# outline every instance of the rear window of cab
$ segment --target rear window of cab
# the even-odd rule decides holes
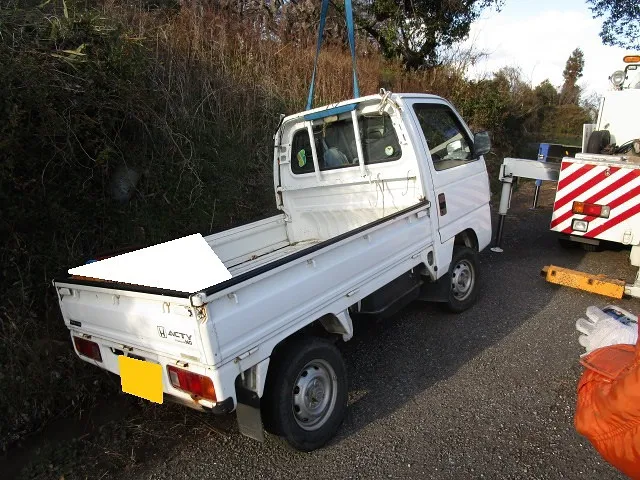
[[[358,166],[358,158],[354,128],[351,117],[333,122],[320,124],[313,127],[313,133],[320,171]],[[397,160],[401,157],[402,153],[398,138],[389,115],[362,115],[358,117],[359,131],[365,165]],[[302,174],[314,172],[314,168],[310,137],[307,129],[301,129],[294,134],[292,142],[291,167],[294,174]]]

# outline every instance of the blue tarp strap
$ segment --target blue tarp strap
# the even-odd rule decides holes
[[[353,82],[354,99],[360,97],[357,74],[356,64],[355,37],[353,17],[352,0],[345,0],[345,16],[347,28],[348,38],[352,60]],[[322,2],[317,44],[314,66],[309,93],[307,101],[306,110],[310,110],[312,108],[318,61],[323,38],[323,34],[329,5],[329,0],[323,0]]]
[[[310,110],[312,107],[315,83],[315,79],[316,75],[319,56],[323,38],[323,33],[326,21],[326,18],[329,4],[329,0],[323,0],[321,8],[320,23],[319,22],[317,45],[313,71],[309,93],[306,108],[306,110]]]
[[[352,5],[352,0],[345,0],[345,14],[350,48],[352,60],[353,84],[354,98],[360,97],[357,74],[356,62],[355,39]]]

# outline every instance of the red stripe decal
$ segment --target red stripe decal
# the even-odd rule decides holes
[[[622,221],[638,213],[640,207],[640,203],[630,208],[630,209],[620,213],[599,226],[583,235],[586,237],[594,237],[616,225]],[[609,203],[612,210],[639,195],[640,195],[640,186],[637,186]],[[563,230],[563,233],[572,233],[572,228],[570,226]],[[583,219],[590,221],[595,217],[586,217]],[[630,214],[629,212],[634,212]]]
[[[634,169],[606,187],[585,200],[586,203],[594,203],[620,188],[640,175],[640,170],[636,170]],[[569,210],[551,222],[550,228],[553,228],[562,223],[572,216],[573,212]],[[594,217],[588,217],[586,221],[591,221]],[[611,201],[610,205],[616,201],[618,199]]]
[[[570,166],[573,165],[573,162],[562,162],[561,167],[561,171],[564,170]]]
[[[559,192],[569,184],[595,167],[595,165],[588,164],[581,167],[571,174],[564,178],[559,180],[557,187],[557,191]]]
[[[573,214],[572,210],[569,210],[562,215],[553,220],[552,221],[550,227],[552,229],[554,228],[565,221],[570,218]]]
[[[570,201],[574,199],[579,195],[585,192],[598,184],[607,178],[605,174],[605,169],[604,171],[597,173],[594,177],[580,185],[571,192],[555,202],[554,206],[554,210],[559,209]],[[620,169],[620,167],[610,167],[610,173],[614,173]]]
[[[633,207],[617,216],[612,219],[589,232],[588,232],[583,236],[588,237],[594,237],[613,227],[618,224],[627,219],[639,213],[640,213],[640,204],[638,204]]]

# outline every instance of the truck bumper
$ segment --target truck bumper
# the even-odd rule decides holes
[[[122,345],[100,337],[84,335],[81,331],[70,330],[71,337],[77,336],[89,339],[98,345],[101,353],[101,361],[93,360],[82,355],[74,348],[75,352],[81,360],[120,376],[120,371],[118,363],[118,356],[123,355],[161,365],[162,371],[163,402],[167,401],[186,406],[195,410],[217,414],[224,414],[235,410],[235,391],[233,387],[224,389],[220,370],[204,365],[192,363],[181,367],[197,374],[207,376],[212,379],[216,394],[221,400],[214,402],[204,399],[195,398],[189,393],[173,388],[167,374],[167,365],[176,365],[176,360],[156,353],[152,353],[136,348],[129,348],[126,353],[122,350]]]
[[[202,412],[211,413],[217,415],[222,415],[230,413],[235,409],[234,401],[232,397],[229,397],[221,401],[217,402],[211,407],[207,407],[186,399],[169,394],[164,393],[163,398],[164,401],[178,404]]]

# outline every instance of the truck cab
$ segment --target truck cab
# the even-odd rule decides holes
[[[489,187],[484,159],[477,149],[487,147],[489,140],[485,131],[476,139],[450,103],[434,95],[419,94],[383,95],[370,96],[286,118],[275,136],[274,182],[277,207],[292,219],[287,228],[292,239],[304,241],[310,237],[326,239],[410,206],[419,201],[427,201],[434,210],[431,227],[440,244],[448,243],[459,233],[468,230],[474,244],[483,247],[490,242]]]

